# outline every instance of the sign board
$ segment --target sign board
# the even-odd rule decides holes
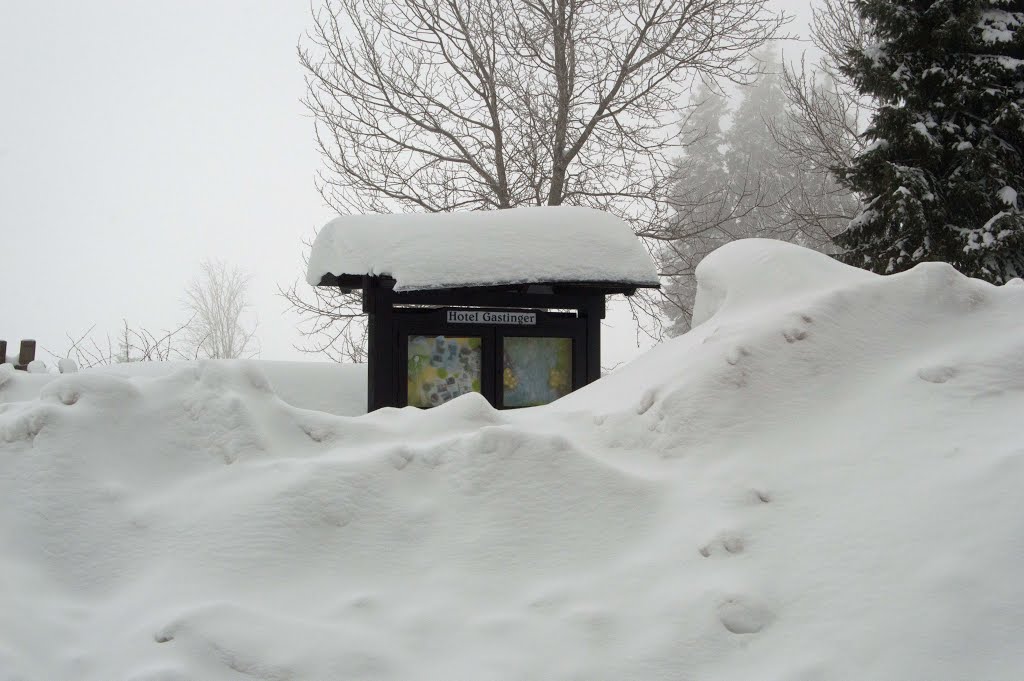
[[[526,326],[535,326],[537,322],[536,312],[502,311],[459,309],[448,309],[446,319],[448,323],[483,324]]]

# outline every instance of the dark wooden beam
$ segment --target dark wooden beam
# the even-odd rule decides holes
[[[498,291],[470,290],[439,290],[435,291],[410,291],[391,294],[393,305],[426,305],[449,306],[517,308],[531,309],[535,308],[552,309],[582,309],[595,296],[578,294],[574,295],[562,294],[532,294]]]
[[[368,318],[368,412],[387,406],[397,406],[398,384],[396,362],[402,359],[396,356],[398,351],[392,299],[393,293],[371,282],[370,286],[364,290],[364,307],[368,306],[372,312]]]
[[[319,286],[337,286],[348,292],[362,288],[364,279],[369,278],[364,275],[342,275],[324,274],[321,278]]]
[[[620,294],[629,296],[634,294],[638,288],[660,288],[659,284],[639,284],[628,282],[611,282],[593,281],[591,282],[530,282],[483,286],[468,286],[438,289],[421,289],[399,292],[401,294],[443,291],[462,294],[487,292],[492,293],[502,292],[522,294],[549,295],[569,294],[600,295],[609,295]],[[322,277],[319,285],[340,287],[345,293],[366,288],[368,280],[374,280],[380,288],[394,289],[396,283],[393,278],[386,276],[354,275],[339,275],[327,274]]]
[[[605,299],[602,297],[591,300],[587,307],[581,312],[586,321],[586,383],[591,383],[601,378],[601,345],[600,341],[601,331],[601,320],[605,315]]]

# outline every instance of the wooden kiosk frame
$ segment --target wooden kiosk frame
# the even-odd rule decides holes
[[[368,412],[384,407],[399,407],[408,405],[408,339],[417,336],[468,336],[481,339],[479,391],[497,408],[506,408],[502,383],[505,338],[514,337],[540,337],[571,340],[571,392],[600,378],[600,325],[606,310],[606,296],[614,294],[633,295],[639,285],[610,282],[550,283],[537,282],[494,286],[395,291],[395,281],[392,277],[326,274],[320,280],[320,286],[335,286],[346,292],[361,290],[363,310],[368,316]]]

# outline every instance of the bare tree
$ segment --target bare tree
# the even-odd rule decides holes
[[[192,280],[186,289],[185,306],[193,317],[186,330],[187,338],[196,356],[212,359],[230,359],[254,356],[258,351],[255,339],[255,323],[249,322],[244,318],[249,306],[246,295],[249,277],[237,268],[218,260],[204,260],[200,265],[200,274]]]
[[[295,346],[299,351],[323,355],[334,362],[361,363],[366,361],[367,326],[360,295],[346,294],[335,288],[315,287],[311,294],[304,278],[301,282],[293,282],[289,287],[278,287],[279,294],[287,300],[293,310],[299,317],[299,330],[305,340],[304,344]]]
[[[190,282],[186,290],[185,306],[190,314],[190,320],[171,329],[155,332],[143,327],[131,326],[126,319],[116,335],[107,334],[101,340],[93,335],[94,326],[76,338],[68,334],[69,346],[61,353],[48,352],[55,357],[72,359],[81,368],[123,363],[155,361],[190,360],[205,358],[235,358],[252,356],[256,353],[255,324],[244,319],[248,306],[246,291],[249,278],[240,270],[217,260],[205,260],[200,265],[200,274]]]
[[[823,0],[813,11],[810,39],[821,55],[817,63],[809,68],[803,55],[799,63],[784,66],[782,84],[788,103],[786,116],[766,123],[781,151],[779,162],[793,169],[802,179],[786,199],[786,208],[796,226],[807,234],[824,235],[830,239],[845,229],[857,208],[857,199],[836,180],[836,172],[847,168],[862,148],[861,130],[874,109],[874,103],[862,95],[843,72],[852,54],[867,44],[869,27],[849,0]]]
[[[92,334],[94,326],[76,338],[68,334],[69,346],[61,353],[55,353],[49,349],[45,350],[54,357],[73,359],[78,367],[85,368],[122,363],[153,361],[187,360],[196,358],[194,354],[190,354],[185,351],[186,342],[183,337],[192,320],[173,329],[155,332],[142,327],[133,327],[123,319],[123,327],[114,337],[108,334],[100,341]]]
[[[639,233],[663,222],[668,212],[664,202],[680,94],[695,77],[745,83],[753,74],[748,54],[777,34],[786,19],[769,11],[769,0],[329,0],[314,16],[314,26],[298,54],[307,74],[307,106],[316,119],[317,143],[325,164],[317,183],[326,202],[340,212],[400,212],[498,209],[524,205],[585,205],[611,211],[631,221]],[[311,300],[304,307],[312,314],[352,310],[352,306],[320,308],[324,300]]]

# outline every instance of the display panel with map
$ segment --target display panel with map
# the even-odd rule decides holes
[[[547,404],[567,394],[572,391],[573,344],[571,338],[506,336],[503,341],[503,407],[526,407]]]
[[[409,335],[408,340],[408,405],[423,408],[436,406],[468,392],[480,392],[481,386],[482,343],[480,337],[466,337]]]

